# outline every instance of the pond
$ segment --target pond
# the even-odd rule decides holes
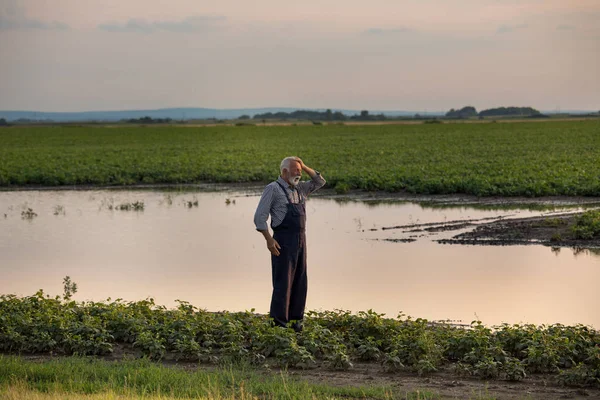
[[[120,298],[130,301],[153,297],[157,303],[171,307],[180,299],[211,311],[219,310],[268,312],[271,292],[270,257],[262,235],[255,231],[253,216],[260,194],[228,191],[209,192],[143,190],[63,190],[59,191],[18,191],[0,192],[0,294],[30,295],[41,289],[52,295],[62,294],[62,279],[68,274],[80,289],[73,299],[97,301]],[[514,210],[480,210],[466,207],[432,208],[409,202],[375,203],[354,201],[342,202],[315,196],[307,204],[307,224],[309,289],[307,309],[322,310],[341,309],[355,311],[370,309],[394,318],[399,313],[431,320],[480,321],[490,326],[502,323],[567,324],[579,323],[600,328],[600,255],[592,251],[553,250],[543,246],[479,246],[443,245],[434,240],[454,236],[457,231],[424,233],[407,232],[407,228],[381,229],[387,227],[471,219],[507,218],[540,215],[542,211]],[[143,209],[120,210],[120,206],[128,204],[141,208],[143,202]],[[411,239],[415,242],[392,241],[388,239]]]

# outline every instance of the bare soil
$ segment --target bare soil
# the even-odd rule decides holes
[[[460,377],[450,370],[439,372],[425,376],[419,376],[414,373],[405,372],[401,373],[384,373],[378,364],[356,364],[350,371],[333,371],[322,368],[311,370],[300,370],[288,371],[291,375],[312,383],[340,386],[356,386],[387,385],[404,392],[426,391],[436,393],[440,399],[537,399],[600,399],[600,389],[594,388],[574,388],[564,387],[557,384],[554,377],[546,376],[537,376],[529,377],[520,382],[512,382],[497,380],[487,381]]]

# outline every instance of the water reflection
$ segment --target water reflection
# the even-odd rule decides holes
[[[591,256],[600,257],[600,248],[573,248],[572,250],[573,254],[575,257],[582,256]]]
[[[0,293],[32,294],[41,287],[51,294],[62,293],[62,278],[69,274],[81,288],[75,298],[97,300],[120,297],[130,301],[153,296],[158,303],[173,306],[176,299],[187,300],[196,306],[209,309],[238,311],[254,308],[259,312],[267,312],[270,298],[270,258],[262,236],[255,232],[252,219],[258,199],[257,193],[173,191],[135,191],[0,192]],[[477,315],[484,323],[580,323],[600,326],[600,295],[596,288],[600,273],[597,249],[576,252],[566,249],[558,251],[539,246],[517,246],[509,247],[440,245],[431,240],[451,236],[457,232],[406,233],[401,230],[381,230],[385,227],[471,219],[497,218],[517,213],[521,217],[539,214],[526,210],[480,210],[469,208],[426,208],[414,203],[384,203],[339,202],[317,197],[308,202],[309,292],[308,309],[374,310],[394,317],[400,311],[416,317],[470,321]],[[21,213],[30,208],[38,215],[23,221]],[[143,203],[144,209],[120,206]],[[417,236],[415,243],[401,243],[411,236]]]

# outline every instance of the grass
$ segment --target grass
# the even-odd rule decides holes
[[[5,400],[122,400],[143,399],[147,400],[196,399],[222,400],[239,399],[299,399],[364,399],[433,400],[442,399],[441,395],[433,390],[425,388],[407,390],[382,384],[345,386],[330,384],[317,384],[291,376],[286,371],[267,372],[245,365],[237,365],[208,369],[196,368],[189,364],[187,369],[177,365],[169,366],[151,362],[147,359],[112,361],[90,358],[74,357],[39,360],[28,360],[21,357],[0,355],[0,397]],[[464,399],[481,400],[493,400],[497,398],[486,389],[462,394]]]
[[[484,196],[600,195],[600,182],[597,167],[600,163],[600,121],[518,122],[502,124],[469,124],[277,126],[157,127],[12,127],[0,130],[0,187],[7,188],[26,185],[129,185],[142,183],[247,182],[267,182],[277,177],[280,160],[291,153],[302,157],[307,164],[322,171],[330,186],[343,193],[353,189],[395,191],[425,194],[460,193]]]
[[[242,398],[251,399],[257,398],[268,399],[360,398],[382,399],[399,398],[400,393],[387,386],[343,387],[311,383],[290,377],[286,372],[276,373],[261,373],[254,369],[242,366],[232,366],[223,368],[187,370],[177,367],[169,367],[143,359],[113,362],[89,358],[69,357],[40,362],[27,360],[17,357],[0,356],[0,394],[4,391],[3,398],[20,398],[24,394],[36,394],[40,399],[55,398],[86,398],[95,399],[126,398],[168,399],[175,398],[234,399]],[[427,397],[423,396],[419,399],[434,398],[430,391]],[[416,398],[413,393],[408,393],[406,398]],[[45,397],[47,393],[52,397]]]

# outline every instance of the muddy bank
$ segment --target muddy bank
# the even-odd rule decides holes
[[[496,246],[525,245],[540,245],[549,246],[555,249],[566,247],[574,249],[576,255],[585,252],[590,252],[600,255],[600,237],[596,236],[590,239],[579,239],[572,230],[577,220],[585,211],[586,207],[578,205],[579,211],[560,213],[548,213],[536,216],[521,218],[513,218],[515,214],[496,217],[473,219],[467,219],[439,222],[390,226],[361,231],[398,231],[405,238],[390,238],[370,239],[399,243],[412,243],[418,238],[429,238],[438,243],[445,244],[479,245]],[[456,231],[461,232],[453,236],[439,239],[432,238],[439,233],[452,233]]]
[[[459,234],[450,239],[441,239],[436,241],[445,244],[492,245],[531,245],[535,244],[553,247],[567,247],[579,249],[597,249],[600,253],[600,237],[587,240],[577,239],[572,231],[576,218],[582,213],[570,213],[566,214],[515,219],[504,219],[478,225],[473,230]]]

